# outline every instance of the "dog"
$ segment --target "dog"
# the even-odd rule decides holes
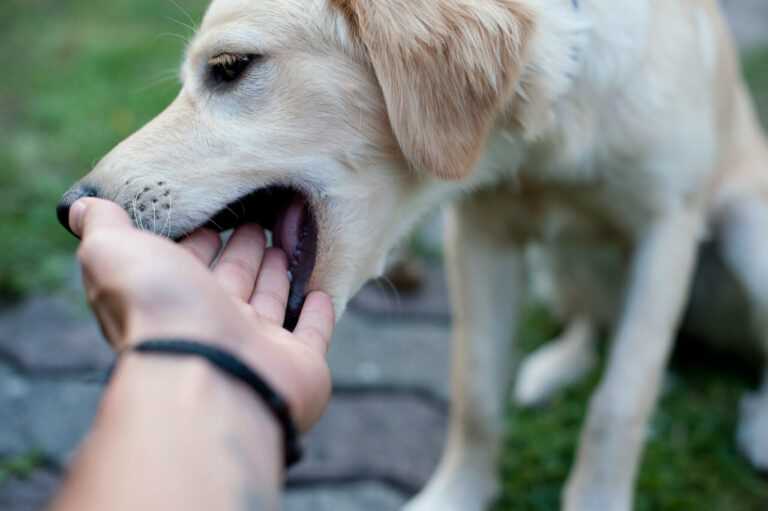
[[[597,238],[626,248],[628,258],[625,287],[606,373],[592,398],[574,466],[563,493],[563,509],[629,511],[644,435],[690,286],[699,244],[710,235],[720,240],[721,256],[746,292],[765,349],[768,286],[768,150],[739,71],[738,57],[715,0],[213,0],[183,60],[181,93],[162,114],[119,145],[63,197],[58,211],[65,224],[68,206],[82,196],[98,196],[122,204],[139,227],[176,239],[205,224],[220,229],[255,220],[274,232],[274,243],[288,253],[292,278],[287,325],[290,329],[307,291],[320,288],[332,295],[338,314],[365,281],[382,273],[389,250],[426,212],[447,207],[447,264],[454,311],[453,395],[448,440],[442,461],[427,487],[405,508],[411,511],[482,510],[499,489],[496,467],[506,393],[515,366],[513,337],[525,297],[525,246],[541,237],[559,216],[589,227]],[[763,460],[768,445],[768,383],[743,421],[753,459]]]
[[[598,339],[611,331],[620,312],[622,293],[627,277],[627,251],[623,248],[586,235],[583,229],[564,228],[559,223],[556,235],[551,234],[531,251],[532,276],[531,291],[534,303],[545,306],[563,326],[561,333],[526,356],[517,372],[513,398],[519,406],[535,408],[546,404],[562,390],[583,380],[598,364]],[[735,360],[750,361],[761,360],[762,354],[759,341],[759,331],[753,323],[750,304],[743,288],[724,264],[720,254],[721,248],[719,240],[710,240],[701,246],[694,280],[679,336],[692,349],[704,349],[733,356]],[[741,428],[736,436],[739,446],[756,468],[764,469],[766,450],[756,448],[757,431]],[[749,413],[759,402],[759,394],[745,396],[742,402],[743,413]],[[742,426],[750,425],[751,421],[743,420]]]

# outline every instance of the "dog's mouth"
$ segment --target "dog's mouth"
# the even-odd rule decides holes
[[[290,291],[284,327],[292,331],[297,323],[307,290],[316,262],[318,239],[318,231],[316,217],[308,196],[300,190],[283,186],[270,186],[250,193],[229,204],[211,218],[204,226],[220,232],[248,223],[256,223],[271,233],[272,246],[282,249],[287,256],[290,281]]]

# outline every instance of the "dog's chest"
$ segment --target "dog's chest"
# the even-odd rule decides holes
[[[625,139],[612,140],[610,135],[595,137],[570,128],[565,134],[526,148],[518,169],[509,180],[512,197],[519,214],[524,216],[540,230],[549,228],[553,217],[592,226],[595,231],[607,231],[628,239],[645,230],[648,225],[670,209],[687,202],[700,200],[703,187],[680,173],[674,160],[654,158],[654,152],[636,138],[633,144]]]
[[[511,185],[504,210],[508,212],[508,223],[517,234],[530,238],[546,238],[564,229],[577,230],[582,234],[599,237],[623,238],[627,236],[630,229],[626,220],[620,217],[624,213],[614,211],[606,195],[596,187],[574,184],[554,184],[521,176]]]
[[[531,159],[511,181],[509,202],[513,204],[515,224],[524,224],[529,235],[544,237],[554,229],[560,229],[563,225],[578,226],[579,230],[603,237],[630,239],[653,220],[667,198],[662,196],[654,179],[635,167],[625,166],[578,165],[566,166],[561,163]]]

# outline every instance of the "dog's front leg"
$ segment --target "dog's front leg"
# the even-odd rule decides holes
[[[501,226],[496,225],[499,209],[490,207],[488,201],[479,198],[462,204],[448,214],[447,237],[448,270],[454,309],[454,333],[452,389],[452,402],[448,440],[440,465],[425,489],[406,507],[407,511],[479,511],[485,509],[498,490],[497,460],[503,429],[503,416],[513,365],[512,342],[520,311],[524,284],[523,259],[519,244],[509,240],[508,235]]]
[[[578,456],[564,493],[564,508],[568,511],[629,511],[632,506],[632,492],[646,432],[647,423],[658,397],[660,385],[687,294],[701,232],[702,216],[691,210],[677,210],[656,221],[641,237],[633,255],[632,268],[623,314],[618,325],[606,373],[589,406],[588,417],[582,433]]]

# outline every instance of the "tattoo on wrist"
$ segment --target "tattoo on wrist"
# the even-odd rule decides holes
[[[238,511],[278,511],[280,507],[280,489],[275,481],[248,479],[252,475],[279,470],[282,461],[277,457],[273,460],[266,460],[262,458],[264,464],[260,466],[255,460],[247,455],[248,449],[242,445],[242,439],[233,436],[227,439],[227,449],[230,453],[232,461],[241,469],[241,473],[245,475],[242,484],[238,489]],[[265,446],[265,451],[274,451],[274,446]]]

